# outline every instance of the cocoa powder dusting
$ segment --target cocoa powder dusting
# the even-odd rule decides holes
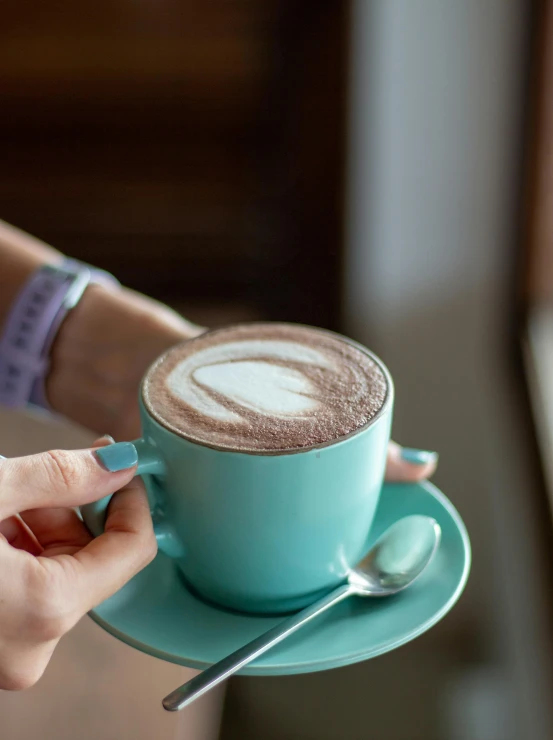
[[[381,410],[389,391],[385,374],[376,362],[356,345],[329,332],[298,325],[254,323],[213,331],[172,348],[152,366],[143,384],[143,398],[148,411],[159,423],[179,435],[208,446],[241,451],[274,454],[321,445],[343,437],[365,426]],[[313,389],[309,396],[315,403],[314,410],[285,418],[257,412],[204,385],[198,384],[202,391],[240,418],[240,423],[211,418],[201,413],[173,393],[167,385],[167,379],[172,370],[184,360],[203,349],[253,339],[294,342],[323,353],[333,367],[323,367],[256,354],[251,360],[290,368],[304,374]]]

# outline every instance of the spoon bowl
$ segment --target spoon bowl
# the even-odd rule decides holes
[[[377,540],[368,553],[348,574],[347,581],[357,596],[387,596],[395,594],[410,586],[424,571],[438,549],[441,536],[440,527],[434,519],[425,516],[413,515],[397,521]]]

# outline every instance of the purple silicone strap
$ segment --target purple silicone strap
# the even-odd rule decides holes
[[[30,402],[48,408],[44,393],[44,380],[48,370],[50,349],[59,328],[68,311],[76,305],[90,282],[117,283],[116,279],[102,271],[93,271],[85,265],[68,260],[61,267],[45,266],[38,269],[25,285],[18,296],[7,319],[0,342],[0,404],[12,407],[22,406]]]

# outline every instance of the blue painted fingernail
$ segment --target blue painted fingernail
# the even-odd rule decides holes
[[[116,472],[133,467],[138,463],[138,456],[135,446],[129,442],[117,443],[95,450],[96,455],[107,470],[111,472]]]
[[[401,458],[405,461],[412,464],[421,465],[431,464],[436,462],[438,458],[438,453],[432,451],[428,451],[411,448],[401,448]]]

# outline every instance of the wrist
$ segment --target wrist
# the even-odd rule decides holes
[[[49,264],[41,265],[28,279],[18,293],[5,321],[0,338],[0,403],[14,407],[31,403],[43,407],[47,406],[44,396],[44,382],[48,367],[52,345],[62,323],[69,311],[77,305],[91,279],[104,281],[108,278],[79,265],[71,265],[65,263],[59,267]]]
[[[65,319],[52,348],[50,370],[46,382],[46,395],[54,410],[99,433],[116,432],[122,427],[132,430],[136,424],[137,399],[139,384],[144,373],[153,360],[169,347],[202,332],[202,328],[188,322],[166,306],[125,288],[109,288],[90,284],[79,303]]]

